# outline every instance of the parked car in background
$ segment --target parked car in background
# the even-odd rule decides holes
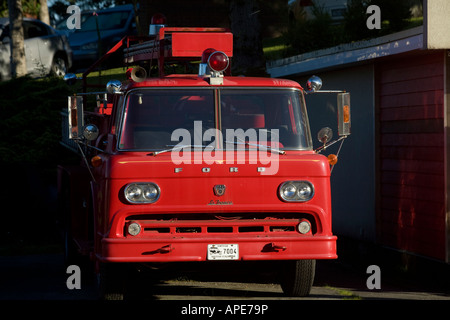
[[[42,77],[50,74],[58,76],[64,76],[72,64],[72,52],[68,40],[64,34],[58,33],[55,29],[39,20],[23,18],[24,40],[24,45],[26,61],[27,74],[33,77]],[[9,18],[0,18],[0,80],[7,80],[11,78],[10,59],[11,54],[10,45],[11,40]]]
[[[100,57],[110,49],[121,39],[125,36],[137,34],[134,9],[133,5],[123,5],[111,8],[94,11],[83,11],[81,14],[81,29],[69,29],[67,26],[67,18],[60,21],[55,28],[62,32],[65,32],[67,36],[74,55],[74,69],[87,68]],[[99,42],[99,34],[101,39]]]

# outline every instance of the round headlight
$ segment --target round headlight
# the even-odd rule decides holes
[[[308,183],[304,183],[304,182],[300,184],[299,185],[298,192],[298,196],[301,200],[305,201],[310,199],[312,195],[313,189],[312,190],[312,185]]]
[[[131,185],[126,189],[125,194],[126,198],[131,202],[134,202],[139,201],[142,195],[142,189],[137,185]]]
[[[309,201],[313,197],[314,193],[314,188],[311,182],[305,181],[287,181],[280,186],[279,191],[279,195],[282,200],[289,202],[302,202]]]
[[[287,184],[282,190],[283,196],[286,199],[293,199],[295,198],[297,193],[297,189],[295,185],[291,184]]]
[[[144,186],[144,198],[150,201],[155,201],[158,197],[159,196],[159,192],[156,186],[152,184],[151,184]]]
[[[159,198],[160,194],[160,190],[157,184],[151,183],[131,183],[125,187],[124,195],[128,202],[135,204],[143,204],[156,202]]]

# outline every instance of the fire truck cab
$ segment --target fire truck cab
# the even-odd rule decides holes
[[[319,134],[323,146],[314,151],[304,96],[319,91],[322,82],[316,77],[311,78],[305,91],[297,82],[280,79],[231,76],[230,67],[232,57],[233,36],[228,30],[217,28],[169,28],[165,26],[153,26],[154,33],[146,37],[126,37],[111,52],[124,47],[124,60],[127,65],[139,65],[127,71],[128,78],[125,82],[109,81],[106,92],[94,92],[101,100],[94,111],[86,111],[86,92],[69,97],[63,124],[63,144],[81,155],[80,165],[59,165],[58,170],[58,187],[65,230],[66,259],[70,264],[77,255],[87,255],[95,264],[104,298],[123,298],[123,266],[131,264],[151,264],[185,262],[258,261],[280,261],[281,287],[287,296],[308,296],[314,280],[316,259],[336,259],[336,237],[332,232],[330,174],[337,157],[319,154],[333,143],[344,140],[350,133],[350,106],[349,93],[337,90],[338,102],[339,139],[332,141],[328,127]],[[164,74],[165,63],[181,63],[198,61],[198,74]],[[156,65],[159,71],[158,76],[148,76]],[[76,77],[68,74],[66,78],[70,83]]]

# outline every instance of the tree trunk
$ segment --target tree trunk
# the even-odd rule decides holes
[[[261,26],[259,16],[260,12],[259,5],[257,0],[230,0],[230,24],[234,39],[233,49],[232,72],[236,75],[242,74],[250,76],[265,75],[265,64],[262,45]]]
[[[21,0],[8,0],[11,40],[10,44],[11,48],[11,73],[12,77],[18,77],[26,75],[27,72],[26,67],[26,62],[24,46],[24,33],[22,23],[23,19],[22,2]]]
[[[47,0],[39,0],[40,5],[39,18],[41,21],[49,25],[50,25],[50,19],[48,7]]]

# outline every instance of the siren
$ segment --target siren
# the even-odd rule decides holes
[[[166,17],[162,14],[160,13],[158,13],[152,16],[150,25],[149,30],[149,35],[153,36],[158,34],[160,29],[163,28],[167,26]]]
[[[139,66],[137,66],[131,70],[130,75],[129,77],[135,82],[140,82],[144,81],[147,77],[147,73],[145,69]]]
[[[216,50],[212,48],[208,48],[203,51],[202,55],[202,59],[199,68],[199,76],[210,76],[210,84],[219,85],[223,84],[223,74],[228,68],[230,64],[229,58],[224,52]]]
[[[207,62],[210,69],[216,72],[221,73],[225,71],[228,68],[229,64],[229,59],[227,55],[223,52],[219,51],[214,51],[209,57]]]

